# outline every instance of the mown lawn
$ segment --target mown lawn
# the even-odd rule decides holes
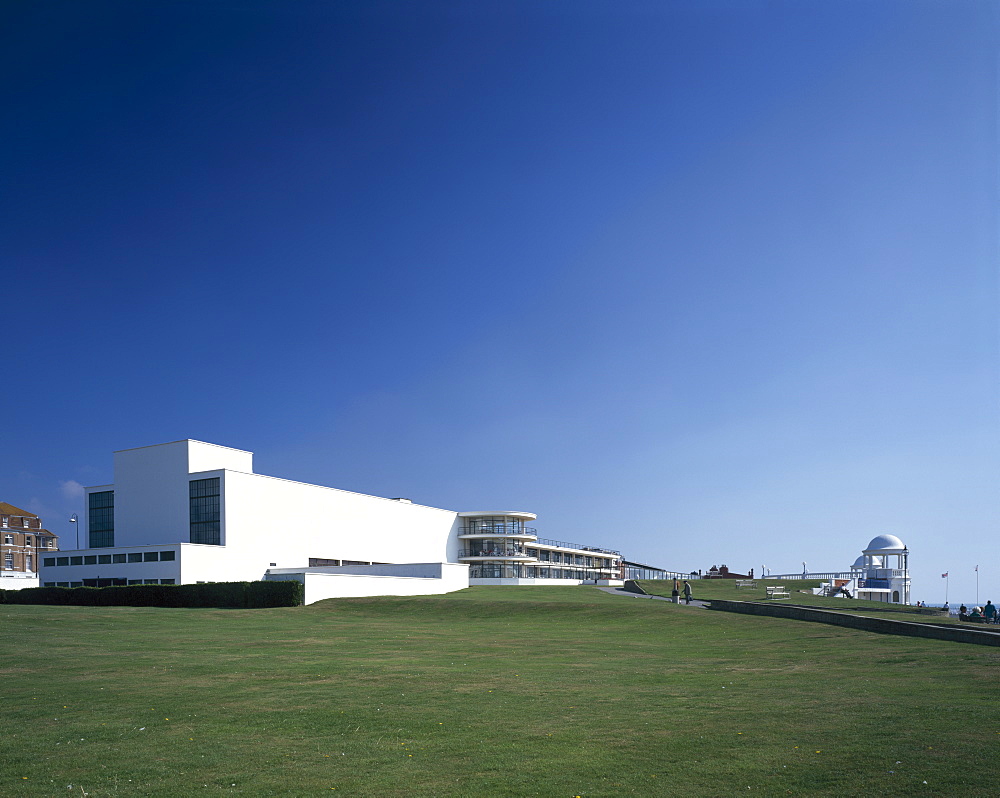
[[[940,612],[921,611],[915,607],[864,600],[839,598],[812,595],[808,590],[821,584],[821,580],[756,580],[757,588],[737,588],[734,580],[711,579],[691,581],[694,598],[703,600],[720,599],[743,601],[767,601],[765,585],[782,585],[791,596],[787,599],[776,599],[775,601],[873,617],[907,622],[967,626],[956,617]],[[672,580],[643,580],[639,583],[648,594],[661,596],[671,596],[673,584]],[[969,628],[1000,631],[998,627],[979,624]]]
[[[777,600],[803,605],[847,611],[864,610],[878,610],[910,616],[902,619],[915,620],[922,616],[915,607],[873,601],[813,595],[809,590],[820,586],[822,580],[755,580],[756,588],[736,588],[736,580],[727,579],[695,580],[691,582],[694,598],[706,600],[717,599],[752,601],[767,601],[766,586],[774,585],[781,586],[790,594],[790,598]],[[646,592],[654,595],[671,596],[673,580],[641,580],[640,584]],[[924,614],[922,618],[938,617]]]
[[[996,649],[947,642],[875,635],[830,626],[715,612],[620,597],[582,588],[475,588],[445,597],[335,600],[300,608],[237,611],[1,606],[5,643],[0,655],[4,692],[0,795],[314,795],[395,796],[836,795],[1000,795],[1000,776],[993,765],[1000,743],[1000,714],[994,694],[1000,656]]]

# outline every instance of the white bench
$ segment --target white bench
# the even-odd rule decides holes
[[[766,594],[766,598],[771,599],[786,598],[790,598],[790,594],[783,586],[770,585],[765,586]]]
[[[748,588],[756,588],[756,582],[753,580],[736,580],[735,585],[735,589]]]

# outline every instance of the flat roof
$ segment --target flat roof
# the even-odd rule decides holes
[[[180,440],[138,447],[132,447],[120,450],[114,450],[114,453],[133,451],[146,448],[153,448],[159,446],[173,445],[178,443],[191,442],[230,450],[253,455],[252,451],[238,449],[213,443],[192,439],[180,439]]]

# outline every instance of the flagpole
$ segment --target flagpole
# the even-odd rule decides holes
[[[946,573],[946,591],[945,602],[947,605],[948,601],[948,595],[949,581],[950,581],[949,577],[950,571]]]
[[[976,592],[976,605],[979,606],[979,576],[978,563],[975,568],[976,576],[976,585],[977,583]]]

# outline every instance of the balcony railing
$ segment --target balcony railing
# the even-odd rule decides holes
[[[459,533],[461,535],[493,535],[500,536],[523,535],[536,536],[537,529],[511,523],[491,523],[489,524],[475,524],[462,527]]]
[[[535,542],[541,544],[597,553],[613,555],[621,558],[621,551],[583,545],[583,544],[547,539],[538,538]]]
[[[777,574],[768,572],[765,576],[758,576],[757,579],[794,580],[809,580],[850,579],[858,576],[858,572],[845,571],[840,572],[809,572],[805,574],[799,573]]]
[[[578,555],[568,555],[557,553],[553,553],[543,549],[538,552],[537,557],[540,563],[578,567],[594,568],[605,570],[620,570],[620,563],[612,560],[607,560],[597,557]]]
[[[466,557],[534,557],[534,554],[528,554],[523,547],[500,547],[478,547],[466,549],[461,549],[458,554],[459,558]]]
[[[470,578],[532,578],[584,580],[607,579],[608,575],[592,569],[567,567],[555,568],[540,567],[535,564],[501,563],[484,563],[471,565],[469,573]]]

